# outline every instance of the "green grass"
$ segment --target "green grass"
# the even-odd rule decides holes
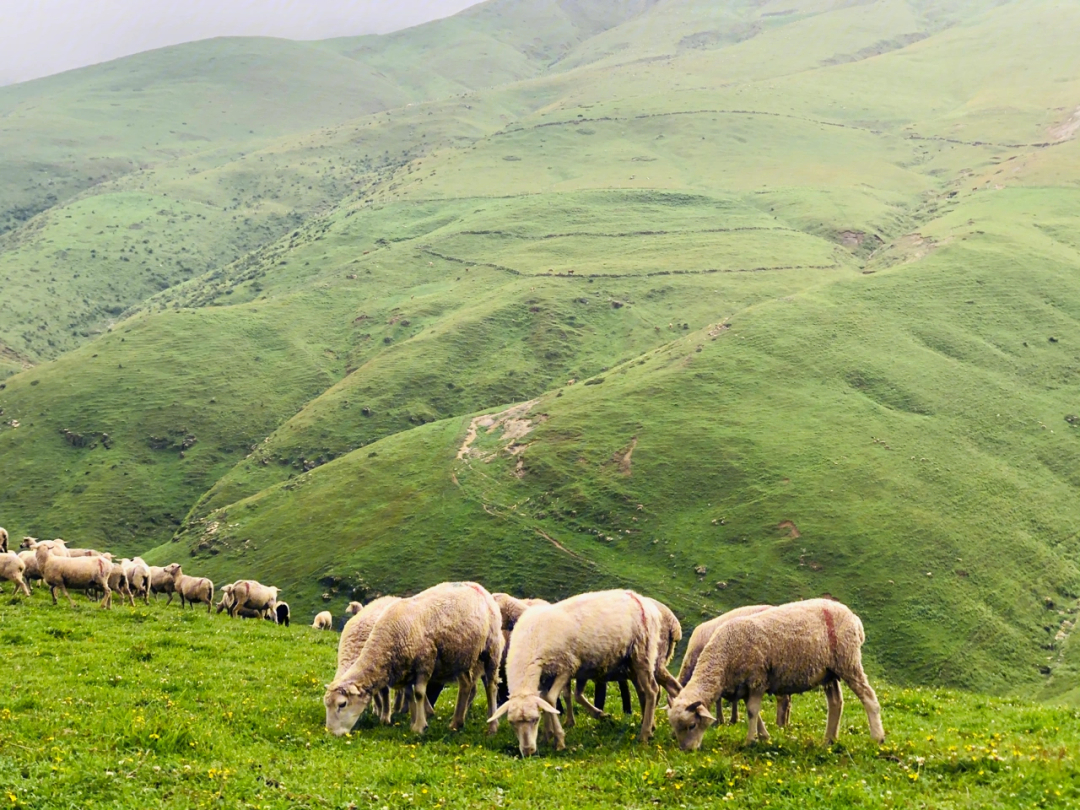
[[[0,799],[14,808],[165,806],[169,807],[256,806],[261,808],[434,807],[809,807],[1068,808],[1079,802],[1077,710],[935,689],[904,689],[876,682],[888,738],[883,748],[870,743],[863,714],[849,693],[840,742],[823,747],[824,702],[817,692],[794,698],[793,723],[767,743],[745,748],[743,726],[713,729],[700,752],[681,753],[661,715],[656,738],[647,746],[634,741],[638,716],[597,723],[584,716],[567,734],[568,750],[556,754],[543,745],[539,756],[523,762],[506,722],[493,739],[483,734],[482,705],[474,706],[463,733],[447,731],[452,691],[439,699],[437,717],[423,737],[414,736],[403,721],[381,728],[366,716],[350,736],[336,739],[323,730],[322,688],[335,669],[337,635],[295,625],[288,629],[263,622],[233,621],[158,603],[104,612],[77,596],[78,610],[49,604],[40,589],[29,600],[4,596],[0,624],[0,661],[11,682],[0,698]]]

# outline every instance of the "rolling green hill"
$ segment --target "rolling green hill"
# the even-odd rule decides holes
[[[0,91],[6,137],[58,175],[56,191],[15,181],[1,191],[21,212],[0,240],[0,373],[13,372],[0,391],[0,517],[9,530],[178,560],[220,581],[253,574],[282,585],[298,614],[458,576],[548,597],[625,583],[668,600],[688,622],[736,604],[834,594],[865,616],[869,654],[895,683],[937,683],[1076,701],[1080,661],[1071,632],[1080,603],[1080,145],[1080,12],[1056,2],[817,2],[495,3],[394,35],[304,44],[224,40],[179,47]],[[77,113],[87,120],[63,165],[55,140],[25,138]],[[202,102],[208,82],[241,100],[220,122]],[[82,166],[109,159],[118,167],[87,188]],[[164,107],[144,120],[139,93]],[[184,120],[206,140],[182,139]]]

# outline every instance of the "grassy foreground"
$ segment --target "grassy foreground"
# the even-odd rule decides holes
[[[0,692],[0,806],[18,808],[128,808],[586,807],[807,807],[1066,808],[1080,803],[1080,775],[1075,756],[1080,740],[1080,711],[941,690],[896,689],[877,682],[889,739],[882,749],[870,743],[861,711],[850,694],[841,741],[830,750],[821,745],[825,702],[816,694],[795,698],[792,728],[775,734],[769,744],[743,748],[743,727],[713,730],[698,754],[681,753],[663,721],[652,745],[637,744],[633,722],[619,718],[600,725],[586,718],[568,733],[568,751],[521,761],[507,724],[491,740],[482,734],[481,707],[473,707],[466,733],[447,732],[451,694],[438,701],[438,717],[424,738],[416,738],[401,724],[383,729],[366,718],[349,738],[331,738],[322,728],[321,688],[335,670],[337,634],[259,622],[239,622],[159,604],[102,612],[77,597],[80,608],[52,607],[41,589],[30,599],[11,598],[9,586],[0,606],[0,663],[9,686]]]

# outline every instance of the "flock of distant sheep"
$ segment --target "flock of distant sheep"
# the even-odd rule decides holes
[[[206,604],[208,613],[213,609],[214,583],[207,578],[187,576],[178,562],[162,567],[148,565],[141,557],[126,558],[116,562],[112,554],[91,549],[69,548],[63,540],[40,541],[32,537],[24,537],[19,553],[8,550],[9,533],[0,527],[0,580],[11,581],[27,595],[31,595],[30,583],[38,579],[49,587],[55,605],[58,590],[75,606],[69,590],[81,591],[93,596],[100,594],[102,607],[111,608],[113,593],[118,593],[134,606],[136,597],[148,604],[150,594],[167,594],[170,605],[174,595],[179,596],[181,607]],[[253,580],[241,580],[222,587],[217,612],[228,610],[230,616],[266,618],[287,626],[291,620],[288,603],[278,600],[279,589],[263,585]]]
[[[692,634],[677,678],[667,670],[683,632],[674,612],[658,601],[626,589],[586,593],[555,603],[490,592],[475,582],[440,583],[410,598],[381,597],[365,605],[350,602],[338,649],[337,670],[323,697],[327,729],[336,736],[349,733],[368,706],[386,724],[396,711],[408,710],[413,732],[423,733],[442,687],[456,681],[459,690],[450,728],[460,730],[480,686],[486,691],[489,734],[505,715],[516,733],[522,757],[536,754],[542,726],[544,740],[563,750],[566,730],[574,725],[574,704],[600,720],[608,682],[620,684],[624,712],[630,712],[629,684],[635,689],[643,712],[639,740],[653,736],[661,688],[667,693],[667,717],[681,749],[697,750],[707,728],[722,718],[721,700],[731,702],[731,723],[738,722],[738,701],[745,701],[749,743],[769,737],[760,711],[765,694],[777,695],[777,726],[785,726],[790,718],[790,696],[823,686],[828,706],[825,744],[837,739],[843,704],[839,682],[844,681],[864,705],[873,741],[885,740],[878,701],[861,665],[861,648],[865,638],[861,620],[845,605],[830,599],[814,599],[777,606],[760,605],[739,608],[699,625]],[[57,588],[72,601],[68,589],[102,593],[102,606],[110,607],[112,591],[132,600],[159,593],[178,594],[182,604],[205,603],[212,610],[215,586],[208,579],[184,575],[178,563],[156,569],[136,557],[115,563],[110,555],[86,549],[70,549],[62,542],[25,538],[21,554],[7,551],[7,533],[0,528],[0,578],[12,581],[29,595],[28,579],[42,579],[51,589],[55,605]],[[278,600],[279,590],[248,579],[223,586],[218,609],[234,617],[261,617],[288,625],[289,605]],[[327,610],[315,617],[314,629],[332,629],[334,617]],[[584,694],[588,681],[595,682],[595,703]]]

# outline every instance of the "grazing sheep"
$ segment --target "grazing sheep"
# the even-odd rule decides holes
[[[329,611],[323,611],[318,613],[314,619],[312,626],[313,629],[322,630],[330,630],[333,626],[333,614]]]
[[[164,567],[154,566],[149,566],[151,575],[150,588],[155,597],[155,601],[159,593],[168,594],[167,605],[171,603],[175,590],[172,576],[167,573]]]
[[[505,703],[509,696],[506,675],[506,656],[509,649],[510,640],[513,629],[522,614],[530,607],[540,605],[550,605],[548,601],[537,598],[520,599],[503,592],[491,594],[499,607],[502,620],[502,631],[504,639],[504,650],[500,666],[500,682],[498,687],[497,696],[499,704]]]
[[[129,587],[134,595],[143,598],[144,604],[148,604],[151,576],[150,568],[140,556],[130,559],[122,559],[120,563],[128,580]]]
[[[183,574],[181,564],[173,563],[163,569],[173,578],[174,591],[180,596],[181,609],[185,608],[185,602],[193,607],[195,603],[207,603],[207,611],[209,616],[213,606],[214,585],[212,581],[203,577],[194,577]]]
[[[333,680],[339,680],[347,673],[359,656],[375,624],[389,606],[402,600],[398,597],[386,596],[374,600],[353,615],[345,625],[339,639],[336,672]],[[373,697],[373,709],[383,723],[389,724],[391,720],[390,690],[388,685]]]
[[[12,551],[6,551],[0,554],[0,579],[12,581],[18,587],[22,589],[26,596],[30,596],[31,592],[24,578],[25,564],[19,555]]]
[[[266,586],[254,580],[240,580],[233,584],[232,593],[232,604],[229,608],[230,617],[235,618],[239,611],[247,609],[259,612],[268,611],[274,613],[273,620],[277,622],[276,609],[277,598],[280,592],[277,587]]]
[[[880,706],[862,668],[861,649],[865,636],[861,621],[848,607],[827,598],[792,603],[729,621],[718,628],[701,653],[694,674],[669,709],[669,720],[682,750],[697,750],[706,728],[716,720],[706,708],[722,696],[746,701],[748,730],[746,743],[753,743],[757,737],[769,738],[760,721],[761,697],[767,693],[788,695],[823,686],[829,706],[825,742],[830,745],[838,735],[843,703],[839,683],[842,679],[860,699],[866,711],[872,740],[882,742],[885,736],[880,717]]]
[[[6,529],[0,526],[0,553],[4,553],[8,552],[9,534]]]
[[[675,655],[675,647],[683,637],[683,628],[672,610],[657,599],[645,596],[660,612],[661,622],[660,637],[657,643],[657,684],[661,685],[671,700],[684,688],[667,669]],[[622,714],[631,714],[634,710],[630,700],[630,685],[625,674],[620,673],[617,679],[622,699]],[[596,682],[593,704],[603,713],[607,694],[607,680],[600,678]],[[583,693],[587,680],[583,678],[577,678],[577,694]],[[571,707],[567,714],[567,721],[562,726],[567,729],[572,723],[573,712]],[[638,695],[638,702],[644,703]]]
[[[442,684],[456,679],[458,683],[458,700],[450,728],[455,731],[463,726],[477,678],[482,678],[486,688],[489,713],[495,712],[498,668],[503,646],[501,613],[490,593],[474,581],[436,585],[413,597],[390,604],[375,623],[359,656],[347,672],[328,685],[324,698],[327,729],[339,736],[348,732],[375,695],[388,687],[411,687],[412,730],[421,734],[427,726],[427,688],[429,683]],[[493,717],[488,725],[489,734],[497,731],[497,720]]]
[[[290,608],[288,603],[282,601],[275,604],[274,612],[276,623],[288,627],[290,623]],[[267,616],[267,620],[273,617]]]
[[[351,617],[359,613],[364,607],[363,603],[356,601],[351,601],[344,612],[344,616]]]
[[[536,753],[539,722],[544,717],[546,736],[553,736],[558,750],[565,748],[565,737],[554,703],[574,677],[605,678],[625,666],[643,699],[643,718],[639,739],[646,740],[651,736],[658,692],[655,674],[658,644],[662,623],[661,613],[652,602],[629,590],[612,590],[575,596],[553,605],[530,608],[521,616],[512,634],[507,663],[510,697],[490,719],[495,722],[505,713],[518,736],[520,753],[525,757]],[[603,713],[583,698],[581,703],[592,716],[602,717]],[[542,695],[541,682],[550,683]]]
[[[45,582],[50,588],[54,605],[57,604],[56,589],[60,589],[74,608],[75,604],[67,588],[85,591],[96,585],[103,593],[101,606],[111,610],[112,591],[108,581],[112,568],[112,563],[104,557],[71,558],[59,555],[63,548],[56,547],[53,543],[37,543],[35,550],[37,564]]]
[[[757,614],[775,607],[770,605],[754,605],[737,608],[727,612],[696,627],[690,637],[683,659],[677,682],[684,686],[690,681],[702,651],[717,629],[721,626],[734,619]],[[788,724],[790,717],[791,695],[777,695],[777,726],[783,728]],[[738,700],[731,701],[730,725],[738,723]],[[716,705],[717,721],[723,723],[722,699],[718,699]]]

